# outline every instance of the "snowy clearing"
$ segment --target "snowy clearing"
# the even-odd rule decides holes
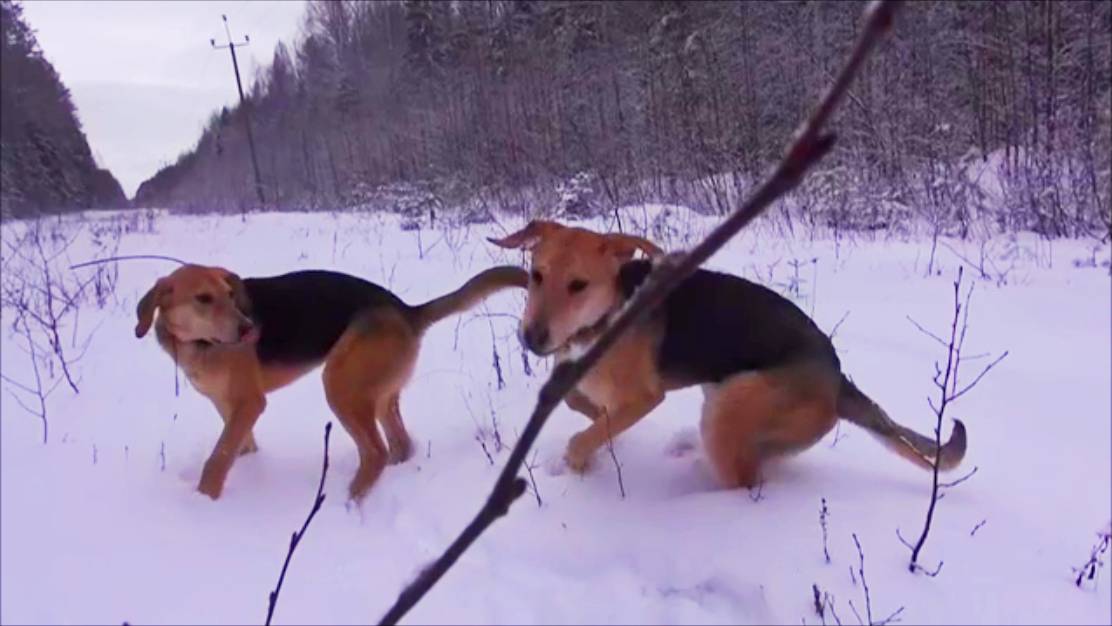
[[[847,423],[817,446],[773,468],[759,494],[717,489],[703,460],[696,429],[702,396],[696,388],[678,392],[615,443],[627,497],[620,498],[613,462],[601,456],[587,475],[551,474],[546,468],[585,421],[562,406],[540,436],[534,474],[542,504],[526,493],[405,620],[409,623],[818,623],[811,585],[830,593],[842,624],[868,620],[853,534],[861,541],[875,622],[901,608],[903,623],[1111,623],[1112,582],[1107,566],[1079,590],[1073,579],[1112,517],[1109,247],[1023,236],[939,244],[931,277],[926,275],[931,241],[787,238],[767,220],[744,232],[709,264],[770,285],[796,302],[834,337],[846,372],[897,420],[923,433],[932,432],[933,361],[945,358],[944,348],[914,328],[907,317],[942,335],[952,316],[952,282],[961,258],[986,259],[984,275],[966,266],[966,278],[975,282],[965,355],[987,355],[968,364],[964,381],[1005,349],[1011,354],[951,409],[969,428],[969,454],[954,478],[977,466],[979,472],[941,500],[922,562],[945,564],[937,578],[907,572],[908,553],[895,534],[918,535],[927,505],[931,478]],[[219,502],[196,493],[196,481],[221,425],[214,408],[181,378],[175,395],[175,367],[152,338],[134,339],[134,303],[171,265],[154,261],[120,262],[118,286],[102,306],[82,304],[77,331],[65,328],[66,348],[92,333],[85,356],[71,366],[79,394],[64,383],[48,398],[49,442],[42,445],[42,423],[13,400],[27,394],[5,382],[0,423],[2,514],[0,529],[0,621],[10,623],[260,623],[293,531],[305,520],[319,478],[324,424],[331,419],[317,371],[273,395],[255,431],[261,452],[236,462]],[[484,500],[549,368],[548,362],[530,358],[528,376],[515,332],[525,293],[499,294],[469,314],[442,322],[425,336],[414,380],[402,395],[400,408],[419,452],[408,463],[388,468],[359,508],[344,501],[357,462],[355,446],[337,422],[333,431],[326,500],[292,561],[275,614],[275,623],[366,623],[376,621],[417,571],[451,541]],[[102,236],[108,226],[131,220],[137,228],[122,235],[116,254],[167,254],[257,277],[312,267],[345,271],[384,285],[412,304],[440,295],[492,263],[520,263],[523,256],[489,246],[484,237],[504,232],[496,225],[402,231],[395,217],[371,214],[266,214],[225,217],[88,213],[42,224],[76,240],[54,268],[114,253]],[[1,371],[23,384],[32,379],[29,358],[5,308]],[[694,239],[714,224],[714,219],[684,214],[681,230]],[[824,561],[820,509],[825,497],[830,564]],[[631,208],[625,224],[643,224],[659,212]],[[6,223],[4,238],[11,241],[26,224]],[[6,272],[26,271],[5,249]]]

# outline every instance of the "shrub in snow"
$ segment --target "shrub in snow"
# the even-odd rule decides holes
[[[594,188],[596,178],[591,172],[579,172],[567,181],[557,184],[556,189],[558,198],[556,216],[572,219],[585,219],[597,216],[601,211],[596,202],[597,194]]]

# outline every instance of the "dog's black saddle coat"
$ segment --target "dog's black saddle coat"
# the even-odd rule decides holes
[[[836,372],[841,368],[829,338],[794,303],[765,287],[736,276],[699,269],[670,294],[653,317],[665,325],[657,356],[660,371],[665,377],[686,384],[717,383],[736,373],[769,368],[804,360],[833,363]],[[623,295],[628,299],[647,277],[652,269],[650,260],[637,260],[624,264],[618,276]]]
[[[310,364],[322,360],[358,314],[384,306],[394,307],[404,312],[410,308],[388,290],[366,280],[342,273],[320,270],[306,270],[272,277],[243,279],[245,289],[250,302],[250,311],[245,311],[260,328],[260,337],[256,349],[259,362],[292,365]]]

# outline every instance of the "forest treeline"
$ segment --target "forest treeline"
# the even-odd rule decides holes
[[[679,202],[709,212],[726,210],[772,162],[844,58],[860,21],[862,2],[590,2],[517,0],[361,2],[330,0],[309,2],[300,37],[292,47],[279,44],[269,65],[254,77],[247,104],[253,125],[266,206],[287,209],[339,208],[413,194],[441,205],[532,211],[554,208],[590,212],[641,201]],[[1107,235],[1110,228],[1110,152],[1112,129],[1112,4],[1107,1],[1032,1],[906,3],[892,36],[869,61],[835,124],[841,143],[794,199],[802,215],[844,227],[883,228],[918,216],[956,235],[967,235],[972,222],[1054,236]],[[136,203],[190,210],[242,210],[258,207],[240,107],[214,112],[195,147],[140,186]],[[995,183],[972,179],[977,164],[990,161]]]
[[[110,172],[97,166],[68,91],[52,65],[44,56],[33,31],[24,18],[20,4],[11,0],[0,0],[0,216],[8,218],[95,208],[121,208],[129,204],[119,183]]]

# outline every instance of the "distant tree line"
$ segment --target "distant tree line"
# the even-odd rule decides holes
[[[120,185],[110,172],[97,166],[77,116],[68,90],[49,61],[45,59],[33,31],[23,18],[21,6],[12,0],[0,0],[0,217],[25,217],[44,213],[107,207],[123,207],[129,204]]]
[[[526,0],[365,2],[311,1],[296,46],[278,45],[270,65],[256,76],[248,98],[268,205],[280,208],[333,208],[373,202],[387,189],[413,189],[453,204],[530,211],[554,207],[568,189],[592,211],[645,200],[683,203],[708,212],[725,210],[774,159],[845,55],[858,25],[862,2],[587,2]],[[1112,144],[1112,3],[1100,1],[1041,1],[908,3],[892,36],[861,75],[835,125],[841,144],[795,198],[801,215],[848,227],[885,228],[917,215],[954,234],[967,235],[973,222],[1058,236],[1089,234],[1106,237],[1110,227],[1110,148]],[[239,107],[214,113],[196,146],[141,186],[136,202],[192,210],[240,210],[257,205]],[[969,172],[990,156],[1001,162],[998,198],[990,202]]]

